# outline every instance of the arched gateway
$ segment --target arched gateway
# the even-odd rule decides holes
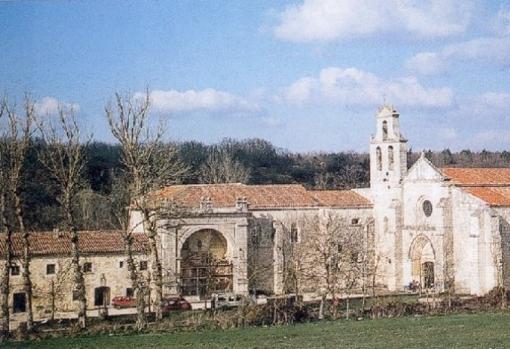
[[[412,280],[420,283],[421,287],[426,288],[433,288],[435,281],[435,252],[431,242],[425,235],[418,235],[413,241],[410,248],[409,255],[412,265]]]
[[[221,292],[232,291],[233,287],[233,265],[228,255],[227,241],[220,232],[212,229],[203,229],[194,233],[186,239],[182,246],[181,252],[180,288],[183,295],[207,296],[215,292]]]

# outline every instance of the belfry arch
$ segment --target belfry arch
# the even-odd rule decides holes
[[[421,287],[426,289],[434,287],[436,276],[435,250],[429,238],[424,235],[418,235],[411,244],[409,251],[409,258],[411,262],[411,270],[412,280],[419,283]]]
[[[182,245],[180,253],[181,257],[180,270],[180,290],[183,295],[190,295],[203,297],[215,292],[225,292],[232,291],[233,287],[233,265],[228,253],[228,246],[227,239],[219,231],[212,229],[203,229],[195,232],[188,237]]]

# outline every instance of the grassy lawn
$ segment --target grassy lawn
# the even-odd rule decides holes
[[[167,333],[121,336],[97,336],[51,339],[33,343],[11,343],[8,348],[153,348],[323,348],[488,348],[510,348],[510,313],[480,313],[432,317],[400,318],[375,320],[319,322],[280,327],[256,327],[217,331]]]

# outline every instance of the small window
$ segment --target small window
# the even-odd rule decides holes
[[[13,312],[15,313],[19,313],[26,312],[26,294],[24,293],[14,293],[13,296]]]
[[[197,242],[197,249],[200,251],[202,248],[202,242],[203,241],[199,240]]]
[[[126,288],[126,297],[134,297],[134,289],[132,288]]]
[[[358,225],[359,223],[359,218],[354,218],[351,220],[351,224],[354,225]]]
[[[56,271],[56,265],[54,264],[47,264],[46,267],[46,275],[54,275]]]
[[[86,273],[91,273],[92,271],[92,264],[91,262],[87,262],[83,264],[83,272]]]
[[[124,261],[119,261],[119,268],[123,268],[124,266]]]
[[[20,266],[16,265],[12,265],[11,268],[11,275],[14,276],[20,275]]]
[[[292,243],[295,243],[299,242],[299,233],[298,228],[295,222],[291,224],[290,235],[290,239]]]
[[[425,200],[422,205],[423,211],[426,217],[430,217],[432,213],[433,209],[432,203],[428,200]]]
[[[79,300],[80,296],[80,292],[77,290],[73,290],[72,295],[72,300],[75,301]]]
[[[380,171],[382,170],[382,154],[381,149],[382,148],[378,147],[376,149],[376,158],[377,170]]]
[[[388,125],[387,121],[383,121],[382,126],[382,137],[384,141],[388,139]]]
[[[394,150],[393,146],[389,146],[388,149],[388,164],[389,170],[393,170],[394,168]]]
[[[343,248],[341,244],[337,244],[337,251],[338,253],[342,253],[343,249]]]
[[[140,261],[140,270],[147,270],[148,268],[148,262],[146,261]]]

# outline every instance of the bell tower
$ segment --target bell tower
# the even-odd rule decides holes
[[[392,106],[384,105],[376,112],[376,134],[371,138],[370,147],[370,181],[375,223],[375,246],[376,252],[381,261],[381,277],[380,283],[392,291],[402,288],[401,281],[402,270],[401,266],[402,254],[402,228],[403,224],[402,207],[402,187],[401,183],[407,172],[407,141],[400,133],[399,114]]]
[[[400,131],[399,118],[399,113],[391,106],[385,105],[380,108],[376,114],[376,135],[372,137],[370,147],[370,177],[372,189],[377,191],[392,189],[399,185],[407,172],[407,141],[402,135]]]

